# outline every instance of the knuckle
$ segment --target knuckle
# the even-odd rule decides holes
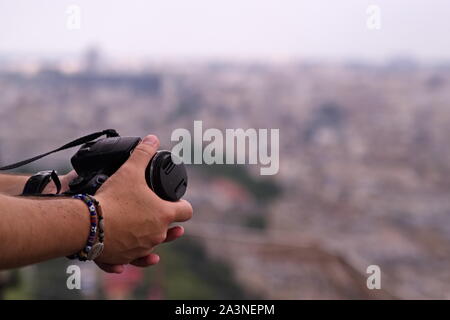
[[[148,255],[150,250],[152,249],[150,248],[143,248],[141,249],[137,252],[136,257],[136,258],[132,260],[134,261],[139,260],[139,259]]]
[[[159,244],[163,243],[166,237],[166,234],[162,233],[161,233],[157,235],[156,235],[154,239],[155,244]]]
[[[133,152],[133,154],[137,153],[139,155],[143,155],[147,157],[151,156],[155,153],[155,149],[150,146],[142,143],[138,145]]]
[[[162,220],[166,223],[171,223],[174,218],[176,213],[174,209],[170,207],[166,206],[164,206],[161,210],[161,214]]]

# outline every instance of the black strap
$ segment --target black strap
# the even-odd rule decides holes
[[[56,149],[29,159],[25,160],[9,165],[1,167],[0,166],[0,170],[8,170],[17,168],[25,165],[40,159],[51,154],[77,146],[81,145],[88,142],[92,141],[104,135],[109,138],[110,137],[117,137],[120,135],[113,129],[107,129],[102,131],[93,133],[82,137],[72,141]]]
[[[28,179],[24,187],[23,191],[21,195],[24,196],[41,196],[41,194],[47,185],[52,181],[53,181],[56,187],[56,194],[59,194],[62,188],[60,180],[55,170],[48,170],[39,172]]]
[[[54,183],[56,187],[56,194],[59,194],[61,191],[62,187],[61,182],[56,171],[54,170],[52,170],[51,175],[51,179]]]

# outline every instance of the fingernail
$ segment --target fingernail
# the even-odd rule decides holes
[[[153,135],[148,135],[150,136],[146,136],[143,140],[143,143],[146,144],[150,145],[151,146],[156,146],[158,141],[158,139]]]

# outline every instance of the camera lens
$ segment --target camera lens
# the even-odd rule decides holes
[[[163,150],[157,152],[152,159],[146,169],[146,179],[148,186],[161,198],[170,201],[177,201],[185,194],[188,180],[185,166],[180,159],[167,150]]]

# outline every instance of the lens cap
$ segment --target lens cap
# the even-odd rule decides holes
[[[157,152],[152,159],[146,170],[146,181],[150,188],[162,199],[170,201],[176,201],[182,198],[186,191],[188,179],[185,166],[180,159],[167,150],[163,150]]]

